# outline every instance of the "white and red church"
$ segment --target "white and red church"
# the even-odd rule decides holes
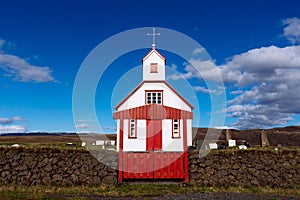
[[[188,146],[192,146],[192,130],[193,106],[173,88],[165,81],[166,60],[157,50],[153,44],[153,47],[147,55],[142,59],[143,75],[143,81],[115,107],[114,118],[117,122],[117,149],[119,153],[119,173],[118,177],[120,182],[127,180],[167,180],[172,179],[188,181]]]

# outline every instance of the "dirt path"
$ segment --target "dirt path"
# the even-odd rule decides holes
[[[97,199],[106,200],[113,200],[117,199],[124,200],[136,200],[140,199],[165,200],[199,200],[197,199],[204,200],[280,200],[300,200],[300,197],[296,197],[280,195],[260,194],[256,194],[234,193],[202,193],[196,194],[190,193],[188,194],[169,194],[161,196],[137,198],[131,197],[121,197],[109,196],[87,195],[50,195],[49,197],[52,199],[58,199],[79,198],[83,198],[91,200],[99,200]]]

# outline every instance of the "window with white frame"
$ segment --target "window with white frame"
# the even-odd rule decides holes
[[[162,91],[146,91],[146,103],[149,104],[162,104]]]
[[[178,119],[173,119],[173,132],[172,137],[175,138],[180,138],[180,124]]]
[[[130,119],[129,126],[129,138],[136,138],[136,120],[132,119]]]

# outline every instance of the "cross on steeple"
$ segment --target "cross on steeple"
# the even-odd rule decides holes
[[[161,34],[159,33],[155,33],[155,29],[154,27],[151,35],[151,33],[147,33],[147,36],[152,36],[153,37],[152,40],[153,38],[152,43],[152,48],[155,48],[156,44],[155,46],[155,36],[159,36]]]

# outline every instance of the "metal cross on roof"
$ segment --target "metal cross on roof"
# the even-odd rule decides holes
[[[155,48],[156,44],[155,46],[155,36],[159,36],[160,34],[161,33],[157,33],[156,34],[155,29],[154,27],[151,35],[151,33],[147,33],[147,36],[152,36],[153,37],[152,40],[153,38],[152,43],[152,48]]]

